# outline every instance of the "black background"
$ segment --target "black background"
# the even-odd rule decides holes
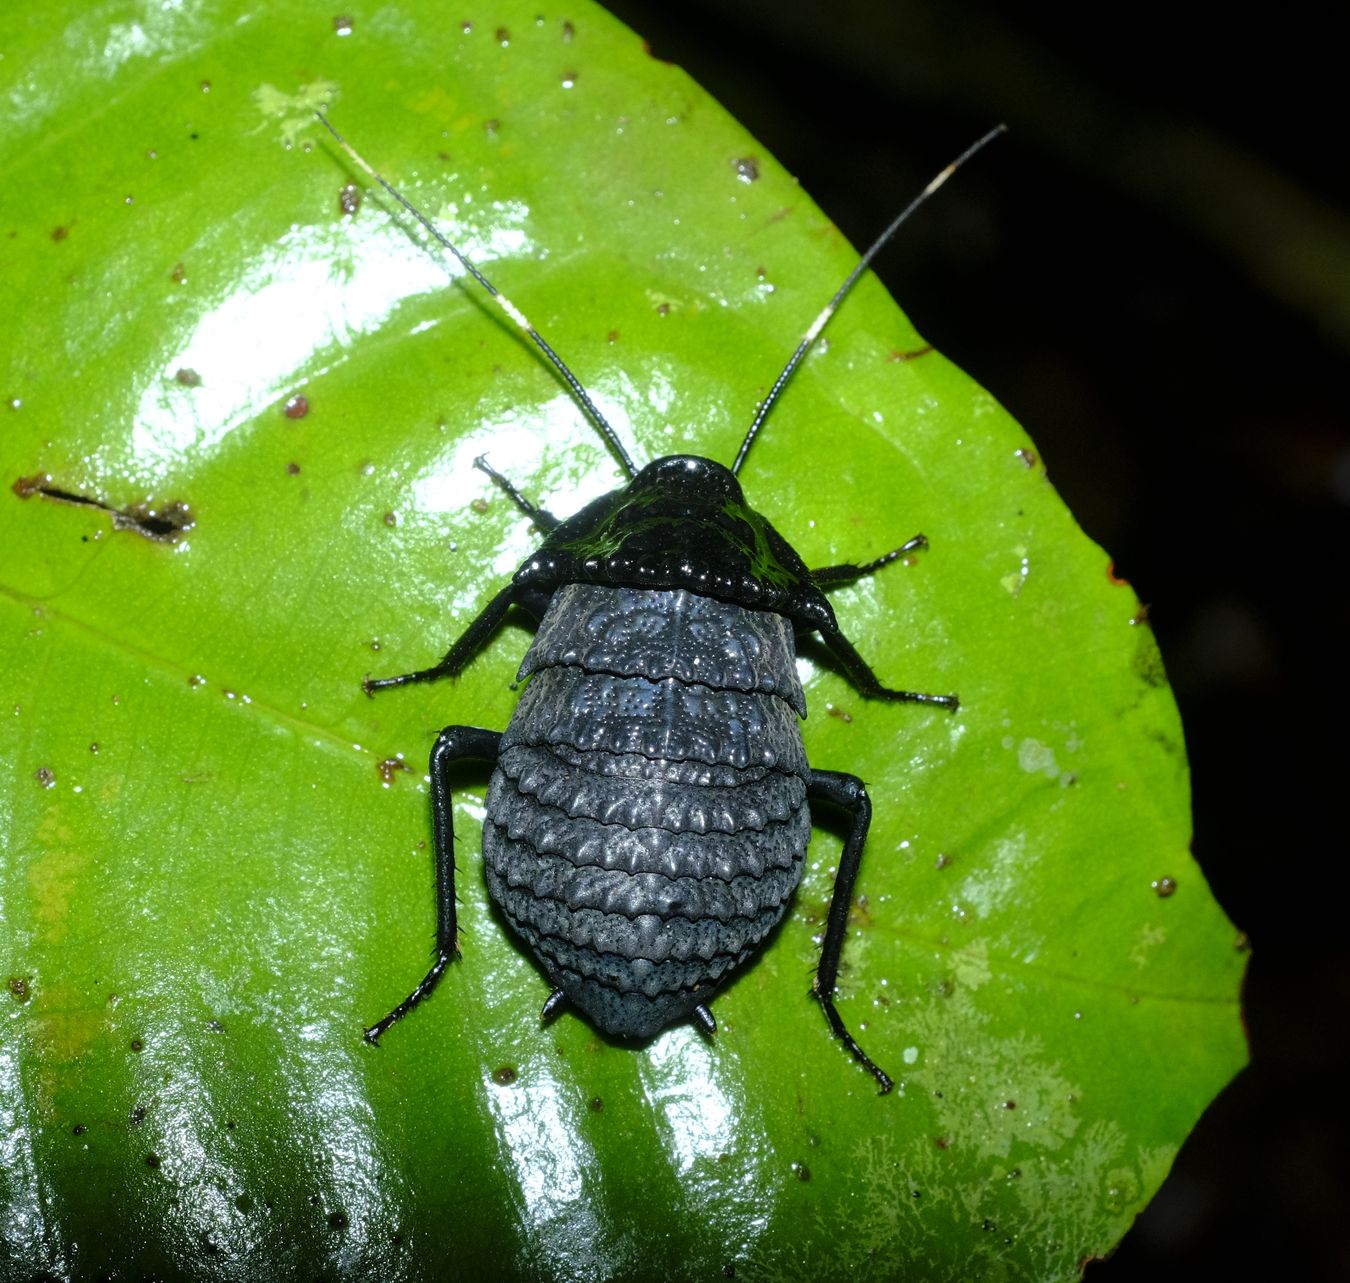
[[[1229,1278],[1350,1279],[1350,1164],[1347,1159],[1349,953],[1343,904],[1333,886],[1347,855],[1344,661],[1350,650],[1350,598],[1344,561],[1350,500],[1350,436],[1345,359],[1350,343],[1350,143],[1346,133],[1344,49],[1312,7],[1297,2],[1258,11],[1166,5],[989,8],[954,0],[609,1],[608,7],[721,100],[793,174],[855,244],[866,244],[934,173],[995,122],[1012,130],[948,186],[887,252],[877,269],[926,338],[991,390],[1030,432],[1068,506],[1147,603],[1182,713],[1194,773],[1195,851],[1218,899],[1253,944],[1245,997],[1253,1063],[1220,1097],[1183,1148],[1170,1179],[1111,1259],[1088,1267],[1087,1283],[1184,1279],[1213,1270]]]

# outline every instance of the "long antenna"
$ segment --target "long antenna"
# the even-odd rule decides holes
[[[759,406],[731,468],[732,474],[737,474],[769,413],[803,358],[860,276],[897,231],[924,202],[937,191],[956,170],[1006,130],[1006,125],[1000,124],[981,137],[930,181],[927,185],[873,242],[825,307],[811,324],[784,368]]]
[[[523,313],[480,272],[468,258],[417,208],[398,190],[372,167],[343,137],[320,111],[314,114],[349,157],[425,228],[440,245],[451,253],[460,264],[486,291],[511,321],[533,341],[558,371],[577,402],[595,426],[621,464],[630,480],[636,475],[637,469],[614,429],[609,423],[574,374]]]

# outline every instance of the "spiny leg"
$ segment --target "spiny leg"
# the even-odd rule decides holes
[[[508,478],[491,467],[483,454],[474,459],[474,466],[489,476],[506,494],[519,509],[545,534],[549,533],[560,524],[559,520],[546,510],[526,499]]]
[[[890,688],[882,686],[872,669],[843,634],[837,630],[821,629],[821,637],[825,644],[840,662],[850,683],[866,698],[892,702],[906,702],[940,706],[954,712],[960,705],[956,694],[939,695]]]
[[[840,631],[821,629],[822,640],[840,662],[849,681],[864,697],[891,702],[905,702],[936,705],[954,712],[960,704],[956,695],[937,695],[889,688],[882,685],[868,664]],[[813,583],[823,587],[856,580],[872,573],[914,551],[925,549],[929,544],[921,532],[899,547],[863,564],[845,563],[809,571]]]
[[[383,1034],[429,995],[452,960],[459,956],[455,894],[454,842],[449,769],[454,762],[465,758],[496,762],[502,733],[468,726],[448,726],[439,734],[430,756],[431,796],[433,815],[433,853],[435,869],[437,905],[436,960],[429,971],[410,994],[382,1019],[363,1033],[367,1042],[375,1046]]]
[[[820,962],[813,985],[813,991],[823,1009],[830,1027],[849,1052],[878,1082],[881,1095],[892,1090],[893,1080],[869,1058],[846,1028],[834,1004],[834,996],[854,886],[871,818],[871,804],[862,781],[852,774],[812,769],[808,780],[807,795],[812,801],[825,801],[848,811],[852,817],[852,824],[840,858],[830,904]]]
[[[485,608],[471,623],[439,663],[429,668],[386,678],[365,678],[362,684],[366,693],[371,696],[375,691],[420,682],[426,682],[454,676],[461,672],[482,648],[497,628],[513,603],[514,586],[509,585],[494,596]]]
[[[844,563],[809,571],[811,580],[818,586],[826,586],[838,583],[851,582],[870,574],[908,554],[928,547],[927,537],[920,532],[904,544],[871,561],[862,564]]]

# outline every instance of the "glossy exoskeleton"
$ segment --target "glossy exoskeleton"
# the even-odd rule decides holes
[[[489,891],[555,986],[542,1011],[548,1018],[569,1002],[608,1035],[645,1041],[670,1024],[691,1018],[710,1035],[716,1028],[709,1004],[716,991],[782,919],[803,872],[812,801],[842,808],[851,818],[835,881],[813,990],[835,1035],[887,1092],[893,1082],[863,1051],[836,1010],[834,995],[852,895],[872,808],[862,779],[809,765],[798,724],[807,711],[796,669],[795,637],[816,632],[855,688],[867,698],[957,706],[957,698],[885,688],[842,632],[822,588],[860,578],[926,543],[921,535],[874,561],[811,570],[766,519],[747,504],[735,474],[783,386],[858,276],[912,210],[997,129],[945,169],[875,242],[808,331],[761,405],[731,468],[693,454],[659,458],[639,471],[584,389],[529,322],[414,208],[334,135],[352,157],[436,236],[552,362],[629,475],[629,483],[561,521],[531,503],[481,459],[477,462],[545,534],[544,541],[471,623],[440,662],[430,668],[365,683],[366,692],[457,675],[472,661],[515,605],[540,622],[517,676],[527,683],[505,732],[457,724],[441,731],[430,756],[437,906],[436,961],[412,993],[365,1034],[372,1043],[431,992],[458,951],[450,768],[462,758],[493,762],[482,841]]]

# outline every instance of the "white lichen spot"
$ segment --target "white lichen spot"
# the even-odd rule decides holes
[[[1152,953],[1167,940],[1167,928],[1157,924],[1146,924],[1141,930],[1130,955],[1130,960],[1138,967],[1142,968],[1149,964]]]
[[[252,94],[255,107],[266,120],[280,121],[280,141],[287,147],[292,146],[299,133],[315,124],[315,112],[327,109],[341,92],[336,82],[325,80],[317,80],[301,86],[293,93],[288,94],[269,83],[263,83]]]
[[[977,989],[989,981],[991,975],[987,942],[980,940],[971,943],[955,951],[952,955],[952,969],[958,983],[969,989]]]
[[[902,1053],[902,1061],[907,1065],[912,1065],[917,1062],[919,1054],[919,1049],[913,1045],[904,1049]]]
[[[1029,575],[1029,550],[1023,545],[1016,545],[1012,551],[1019,559],[1018,569],[1001,577],[1000,584],[1011,595],[1015,597],[1019,596]]]
[[[1032,737],[1027,737],[1018,745],[1018,764],[1026,773],[1040,773],[1052,778],[1058,777],[1059,771],[1054,749]]]

